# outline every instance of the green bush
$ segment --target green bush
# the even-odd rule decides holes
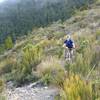
[[[3,61],[4,65],[4,67],[3,65],[1,69],[2,73],[2,74],[9,73],[11,72],[15,63],[14,63],[12,59],[6,59],[4,63]]]
[[[43,55],[43,51],[41,47],[38,45],[34,46],[31,44],[29,44],[25,46],[22,51],[21,56],[18,60],[15,68],[15,74],[14,72],[15,78],[15,80],[20,83],[24,83],[25,81],[29,81],[33,78],[34,80],[35,76],[33,75],[32,74],[32,70],[36,70],[36,67],[38,63],[40,63],[41,60]]]
[[[2,92],[4,88],[4,84],[3,80],[0,79],[0,94]]]
[[[0,44],[0,54],[4,52],[5,51],[5,47],[4,44]]]
[[[3,60],[1,60],[0,65],[0,74],[2,75],[7,73],[11,73],[13,69],[14,65],[15,67],[16,61],[17,63],[16,57],[8,57]],[[13,56],[13,55],[14,54],[10,55]]]
[[[13,43],[12,38],[9,36],[8,36],[5,41],[5,48],[9,50],[10,49],[12,48],[14,44]]]
[[[85,39],[81,39],[77,42],[80,42],[78,44],[79,46],[77,50],[77,52],[82,53],[85,51],[83,50],[89,46],[89,41]]]

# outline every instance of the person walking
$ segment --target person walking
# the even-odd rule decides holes
[[[65,60],[70,60],[68,61],[72,60],[73,54],[73,49],[75,48],[75,44],[73,40],[70,35],[66,35],[66,40],[64,42],[63,46],[65,49],[65,55],[64,53],[65,57]]]

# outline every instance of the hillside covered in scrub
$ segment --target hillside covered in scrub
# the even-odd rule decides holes
[[[57,21],[61,19],[63,21],[71,17],[74,13],[75,9],[77,9],[81,7],[81,9],[88,8],[86,7],[90,5],[89,4],[93,3],[94,0],[6,0],[6,1],[0,4],[0,43],[2,43],[3,44],[9,35],[12,39],[14,43],[15,41],[18,36],[22,36],[31,32],[33,28],[40,27],[42,26],[43,27],[48,25],[55,21]]]
[[[18,37],[15,44],[12,42],[11,37],[8,37],[5,42],[7,49],[4,53],[3,50],[2,45],[0,48],[1,52],[0,59],[0,100],[17,100],[15,99],[22,100],[35,100],[33,99],[40,100],[99,100],[100,98],[100,12],[100,0],[97,0],[96,2],[90,5],[90,8],[76,10],[73,16],[67,20],[63,21],[63,22],[60,20],[56,22],[54,22],[50,25],[46,26],[47,27],[33,28],[32,30],[29,34]],[[63,45],[64,41],[66,38],[66,33],[70,33],[68,32],[72,33],[71,36],[74,40],[76,45],[73,61],[70,63],[64,60],[64,49],[62,45]]]

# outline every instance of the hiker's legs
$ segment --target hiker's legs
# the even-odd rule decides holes
[[[65,58],[66,60],[70,60],[70,52],[69,48],[66,48],[65,51]]]
[[[66,49],[65,47],[64,54],[65,59],[69,58],[68,57],[67,53],[68,53],[67,47]]]
[[[70,50],[71,60],[73,57],[73,52],[74,54],[73,49]]]
[[[68,59],[70,62],[71,58],[71,51],[72,50],[68,49]]]
[[[73,53],[73,49],[71,48],[66,48],[64,51],[64,55],[65,59],[70,61],[71,59],[72,61]]]
[[[73,54],[73,49],[71,48],[69,48],[69,60],[72,60]]]

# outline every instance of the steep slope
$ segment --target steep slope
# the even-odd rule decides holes
[[[16,96],[23,99],[25,95],[27,96],[26,98],[30,97],[34,98],[34,88],[26,89],[29,85],[23,86],[23,83],[24,84],[28,82],[33,82],[38,80],[36,75],[39,70],[41,76],[39,77],[38,77],[40,80],[41,78],[44,83],[49,83],[49,82],[53,83],[49,80],[51,80],[53,76],[55,80],[52,80],[56,85],[56,86],[60,86],[58,85],[62,80],[63,83],[61,76],[63,72],[68,71],[71,66],[71,71],[74,72],[70,74],[76,73],[82,76],[82,79],[86,80],[87,84],[89,82],[98,84],[100,80],[100,61],[99,63],[100,57],[100,10],[100,6],[99,4],[97,5],[92,5],[92,8],[87,10],[81,11],[77,11],[75,15],[68,20],[62,23],[61,21],[54,23],[48,27],[35,29],[31,32],[31,34],[24,36],[26,37],[21,37],[18,39],[16,44],[13,49],[0,56],[0,75],[6,79],[6,81],[12,81],[14,82],[16,86],[22,86],[24,87],[18,88],[16,90],[15,86],[13,91],[8,89],[8,95],[10,91],[9,99],[10,97],[11,99],[14,95],[16,95],[14,99],[16,100]],[[70,65],[67,63],[62,64],[64,59],[63,56],[63,50],[62,45],[64,40],[64,36],[69,32],[71,32],[77,46],[80,46],[76,48],[76,58],[75,62]],[[45,90],[43,95],[42,94],[40,90],[36,93],[36,99],[38,97],[37,96],[46,96],[48,91],[50,95],[55,94],[55,90],[51,91],[50,89],[47,89],[45,93]],[[96,96],[99,100],[100,94],[99,85],[96,85]],[[89,75],[89,79],[87,82],[87,77],[94,65],[96,66],[92,73]],[[49,70],[44,71],[46,67],[48,67],[48,66],[52,69],[48,69],[52,72],[47,71]],[[47,58],[52,56],[58,57],[57,58],[50,59]],[[59,66],[61,66],[60,71],[58,70]],[[51,97],[51,99],[45,99],[48,100],[52,100],[52,96]],[[33,93],[29,94],[30,90]],[[57,80],[58,83],[55,82],[56,78]],[[36,88],[36,90],[40,89],[41,88]],[[57,65],[57,68],[53,67]],[[37,99],[35,100],[41,100],[39,99],[41,98]],[[23,94],[24,91],[26,94]],[[65,67],[65,69],[62,68]],[[54,76],[58,75],[57,76],[57,77]],[[20,94],[17,93],[21,92],[20,93]],[[43,67],[44,69],[41,68]],[[42,73],[43,70],[44,72]],[[62,84],[59,85],[61,86]],[[42,89],[44,88],[43,86]]]
[[[35,41],[35,36],[39,38],[41,35],[42,37],[42,38],[49,35],[50,34],[52,35],[53,34],[59,38],[61,38],[69,32],[81,35],[83,34],[87,34],[86,35],[90,33],[95,34],[96,31],[99,30],[100,26],[100,13],[99,15],[100,10],[100,6],[93,6],[93,8],[88,10],[83,10],[85,11],[79,12],[77,11],[74,17],[72,17],[68,20],[66,20],[63,24],[60,22],[55,23],[51,25],[48,27],[43,28],[39,28],[37,31],[37,29],[33,29],[32,36],[30,33],[30,36],[25,36],[21,38],[19,38],[18,43],[16,43],[13,49],[8,51],[9,52],[5,52],[5,54],[0,56],[0,59],[2,59],[2,57],[6,57],[11,55],[14,52],[19,49],[20,50],[21,48],[19,47],[22,47],[27,43],[30,41]],[[42,40],[41,38],[40,42]]]
[[[36,27],[45,26],[52,23],[54,21],[58,21],[59,19],[64,20],[70,17],[74,12],[74,8],[79,8],[77,7],[86,6],[87,8],[87,2],[91,3],[92,0],[74,0],[42,0],[17,0],[19,1],[13,0],[8,0],[10,1],[5,1],[4,3],[0,5],[0,43],[4,42],[4,41],[9,35],[14,38],[18,37],[16,36],[21,36],[28,33],[28,32],[32,30],[33,27]],[[49,13],[50,12],[52,13]]]

